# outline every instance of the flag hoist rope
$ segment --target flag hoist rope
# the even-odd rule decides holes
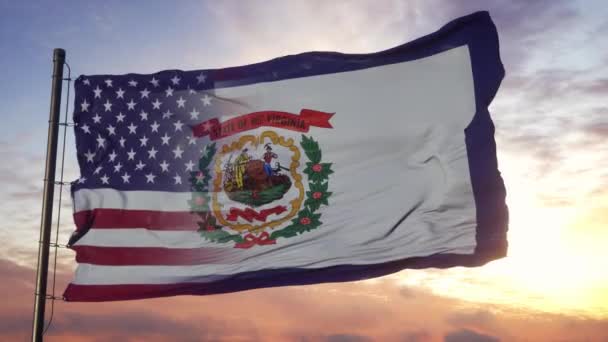
[[[69,184],[64,181],[64,169],[67,128],[72,125],[67,122],[68,109],[69,105],[66,105],[64,122],[59,122],[60,117],[62,86],[63,81],[68,81],[68,90],[66,94],[66,103],[69,103],[69,88],[71,80],[71,73],[70,68],[65,61],[65,51],[61,49],[54,49],[53,56],[53,66],[52,83],[46,158],[41,221],[35,295],[34,314],[32,328],[32,341],[42,341],[44,333],[49,329],[52,320],[55,300],[62,299],[55,296],[55,288],[57,257],[57,248],[62,246],[58,244],[58,237],[60,221],[61,205],[63,186]],[[54,189],[55,185],[59,185],[59,205],[55,239],[54,243],[50,243],[53,211]],[[55,177],[57,154],[57,145],[59,126],[64,126],[62,146],[62,155],[59,182],[55,181]],[[52,288],[52,295],[47,295],[47,286],[49,253],[50,247],[54,247],[54,266]],[[47,299],[51,299],[51,313],[48,325],[44,328],[45,312],[45,305]],[[63,65],[68,67],[68,78],[63,78]]]

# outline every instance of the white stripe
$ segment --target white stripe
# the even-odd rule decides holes
[[[96,208],[113,209],[141,210],[164,211],[186,211],[191,210],[188,202],[192,197],[191,192],[172,192],[150,191],[122,191],[106,188],[101,189],[82,189],[75,192],[73,200],[74,204],[74,211],[77,212],[96,209]]]
[[[158,231],[141,228],[135,228],[131,229],[90,229],[74,246],[124,247],[151,247],[174,248],[189,248],[212,247],[219,248],[221,245],[206,242],[198,232],[188,231]]]
[[[143,284],[165,284],[195,282],[208,282],[228,277],[225,275],[218,275],[203,271],[207,266],[188,267],[182,266],[100,266],[80,263],[76,270],[75,277],[72,283],[79,285],[98,285]]]

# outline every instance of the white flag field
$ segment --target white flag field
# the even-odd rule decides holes
[[[185,71],[167,70],[152,74],[82,75],[77,79],[74,118],[80,178],[71,185],[76,229],[68,244],[76,252],[77,270],[64,295],[67,301],[108,301],[190,294],[206,295],[266,287],[360,280],[389,274],[408,268],[479,266],[506,255],[508,219],[504,184],[497,167],[494,129],[488,109],[504,75],[496,29],[487,12],[477,12],[450,22],[435,33],[385,51],[367,54],[344,54],[332,52],[310,52],[232,68]]]

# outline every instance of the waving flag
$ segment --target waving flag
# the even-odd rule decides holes
[[[75,278],[64,293],[68,301],[106,301],[189,294],[210,294],[273,286],[367,279],[407,268],[477,266],[506,255],[507,212],[504,185],[497,168],[493,126],[487,109],[504,75],[495,28],[487,12],[479,12],[456,20],[430,35],[383,52],[353,55],[327,52],[310,52],[240,67],[191,71],[169,70],[147,75],[136,74],[80,76],[76,82],[74,122],[81,178],[72,184],[76,229],[70,241],[78,263]]]

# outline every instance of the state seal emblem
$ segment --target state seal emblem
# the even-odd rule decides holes
[[[193,195],[189,203],[192,212],[198,216],[198,231],[205,240],[220,244],[233,243],[235,248],[247,248],[275,244],[279,238],[289,238],[318,228],[322,225],[320,207],[329,205],[329,199],[332,194],[329,190],[329,179],[332,172],[332,163],[323,159],[319,143],[311,136],[303,134],[298,138],[286,137],[275,130],[264,130],[259,135],[245,134],[234,134],[264,126],[269,126],[307,133],[310,126],[330,128],[329,120],[333,114],[305,109],[298,115],[284,112],[270,111],[251,113],[220,123],[216,118],[193,127],[194,136],[209,136],[212,142],[205,147],[198,163],[198,170],[191,173],[190,182]]]

